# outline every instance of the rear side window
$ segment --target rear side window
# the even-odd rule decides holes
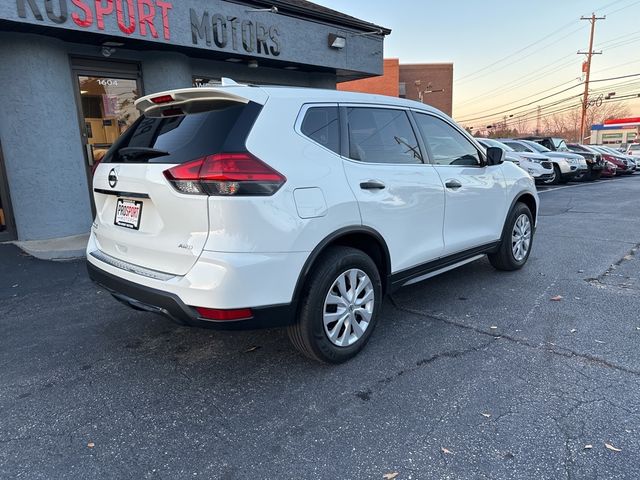
[[[339,115],[337,107],[312,107],[307,110],[301,126],[301,132],[310,139],[336,153],[340,155],[340,140]]]
[[[221,152],[238,152],[246,150],[245,141],[262,107],[255,103],[241,104],[233,102],[210,111],[167,117],[149,117],[143,116],[126,131],[110,149],[102,162],[109,163],[164,163],[179,164]],[[144,154],[143,149],[158,150],[156,154]],[[133,154],[129,155],[119,152],[126,148],[123,152],[134,150]],[[137,155],[137,148],[141,153]]]

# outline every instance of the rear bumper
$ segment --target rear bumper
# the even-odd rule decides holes
[[[281,327],[293,324],[296,320],[296,311],[295,304],[287,304],[252,308],[253,317],[249,319],[230,321],[216,321],[204,319],[198,316],[197,311],[183,302],[177,295],[132,282],[111,274],[99,268],[88,261],[87,266],[89,277],[97,284],[111,293],[115,299],[135,309],[157,313],[169,318],[180,324],[205,328],[225,330],[246,330]]]

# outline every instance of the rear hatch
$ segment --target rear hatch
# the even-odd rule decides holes
[[[136,104],[143,114],[115,143],[96,170],[93,185],[97,213],[93,230],[98,247],[103,253],[122,261],[149,269],[174,275],[184,275],[190,270],[200,255],[207,240],[209,231],[208,194],[178,189],[167,171],[175,167],[192,165],[194,161],[223,152],[243,151],[245,142],[262,105],[236,92],[251,87],[235,87],[234,93],[218,89],[185,89],[154,95],[140,99]],[[257,92],[251,92],[255,99]]]

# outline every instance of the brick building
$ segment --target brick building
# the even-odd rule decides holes
[[[340,83],[336,86],[340,90],[379,94],[411,99],[431,105],[449,115],[452,113],[453,63],[423,64],[401,64],[398,59],[384,59],[384,72],[382,76]]]

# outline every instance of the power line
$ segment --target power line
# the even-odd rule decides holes
[[[495,115],[494,117],[485,121],[490,124],[503,124],[507,120],[509,123],[522,121],[536,113],[539,115],[543,110],[545,111],[563,104],[569,102],[578,100],[581,94],[577,94],[549,103],[543,105],[539,105],[535,108],[516,113],[510,116],[509,120],[501,119]],[[616,88],[617,93],[626,93],[640,85],[640,81],[624,82],[618,84],[608,85],[600,90],[590,92],[594,95],[606,92]],[[569,107],[564,106],[546,113],[557,113],[576,108],[579,104]],[[603,81],[608,79],[601,79],[598,81]],[[635,75],[640,77],[640,74]],[[615,98],[621,98],[619,96]]]
[[[458,108],[482,101],[488,95],[498,91],[505,93],[516,89],[522,86],[527,85],[547,76],[546,73],[540,74],[540,70],[534,71],[516,79],[506,83],[498,87],[468,99],[460,103],[456,104],[456,108]],[[574,56],[570,54],[555,61],[545,67],[544,70],[553,69],[548,71],[555,71],[568,65],[573,63],[573,61],[566,62],[560,66],[554,67],[550,65],[560,63],[566,58]],[[611,15],[640,3],[639,0],[612,11],[605,11],[605,13]],[[482,71],[510,57],[510,55],[482,69],[457,80],[460,81],[466,78]],[[601,11],[627,0],[617,0],[600,7]],[[602,46],[636,33],[632,32],[633,33],[620,36],[603,43]],[[627,43],[625,43],[610,45],[611,50]],[[558,32],[556,31],[542,38],[545,39]],[[538,74],[533,78],[531,78],[531,73]],[[514,52],[511,56],[518,53]],[[520,81],[526,79],[523,83]],[[504,88],[509,86],[511,88]],[[634,41],[632,39],[628,41]],[[552,87],[552,89],[557,87]]]
[[[537,103],[585,84],[585,81],[554,93],[522,105],[498,112],[495,112],[480,116],[471,118],[467,118],[459,120],[461,122],[475,121],[480,119],[492,117],[517,110]],[[594,80],[590,83],[596,83],[636,77],[640,76],[640,72],[636,74],[633,74]],[[606,88],[613,88],[616,86],[610,86]]]

